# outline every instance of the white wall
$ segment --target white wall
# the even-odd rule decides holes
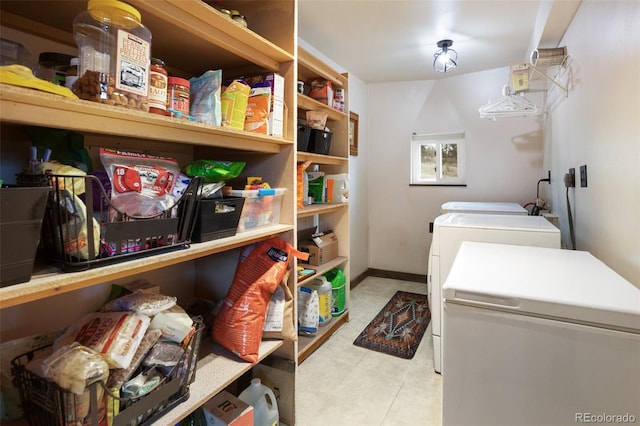
[[[439,214],[440,206],[447,201],[513,201],[522,205],[535,200],[537,180],[547,175],[543,170],[543,149],[540,118],[514,118],[497,121],[484,120],[479,117],[478,107],[501,96],[502,88],[508,79],[508,67],[478,73],[448,77],[439,81],[419,81],[370,84],[369,89],[369,155],[368,170],[370,199],[369,214],[370,229],[369,264],[371,268],[425,275],[427,271],[428,248],[431,241],[429,225]],[[410,141],[412,133],[441,133],[466,131],[466,187],[422,186],[409,186],[410,168]],[[541,101],[541,96],[531,95],[531,101]]]
[[[569,55],[570,89],[567,97],[550,92],[548,103],[548,118],[545,122],[545,167],[552,170],[552,194],[553,210],[559,217],[565,243],[570,246],[565,189],[561,176],[574,166],[579,179],[579,165],[587,164],[588,187],[580,188],[578,179],[577,187],[568,191],[573,215],[577,249],[589,251],[625,278],[640,288],[640,4],[636,1],[583,1],[560,45],[566,46]]]

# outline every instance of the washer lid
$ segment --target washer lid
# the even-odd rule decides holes
[[[506,202],[472,202],[450,201],[441,205],[441,213],[461,212],[459,213],[486,213],[527,215],[528,211],[523,207],[516,203]]]
[[[460,227],[486,229],[528,230],[559,233],[559,229],[542,216],[509,215],[499,214],[458,213],[446,213],[436,218],[434,222],[434,226],[449,227]]]
[[[640,333],[640,290],[608,267],[589,252],[526,246],[470,242],[463,242],[459,250],[443,288],[443,297],[447,303],[460,303],[515,313],[538,316],[614,329]]]

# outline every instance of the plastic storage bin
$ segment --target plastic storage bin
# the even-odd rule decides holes
[[[35,350],[19,356],[10,362],[15,386],[19,391],[24,413],[31,426],[62,426],[75,425],[98,426],[108,424],[114,426],[133,426],[157,424],[162,415],[189,398],[189,385],[195,380],[198,353],[204,327],[200,318],[194,318],[195,331],[185,346],[185,351],[179,362],[171,370],[158,387],[145,396],[134,398],[119,398],[108,390],[104,382],[97,382],[89,386],[89,401],[81,401],[81,397],[61,388],[54,382],[32,373],[26,366],[35,357],[41,355],[48,347]],[[77,418],[76,411],[81,403],[89,405],[87,418]],[[102,387],[104,398],[98,399],[98,387]]]
[[[235,236],[245,200],[243,197],[226,197],[215,199],[202,199],[199,204],[198,213],[196,214],[195,227],[192,238],[192,242],[201,242]]]
[[[271,189],[247,190],[224,190],[225,195],[237,197],[242,197],[245,199],[244,204],[238,225],[237,232],[245,232],[257,228],[277,224],[280,222],[280,214],[283,196],[287,188],[273,188]]]
[[[47,231],[45,242],[56,261],[62,264],[63,270],[68,271],[84,270],[121,260],[153,254],[157,252],[186,247],[190,243],[197,208],[200,179],[194,178],[182,196],[175,205],[153,216],[138,217],[130,216],[114,207],[101,181],[95,176],[72,176],[50,175],[52,190],[46,217],[49,224]]]
[[[311,133],[311,127],[303,124],[299,124],[297,132],[297,151],[309,152],[309,145]]]
[[[309,152],[315,152],[313,153],[328,155],[330,150],[332,136],[332,132],[316,129],[311,129],[310,139],[309,146]]]
[[[0,191],[0,235],[2,236],[0,246],[0,287],[29,281],[32,275],[35,257],[40,240],[41,230],[48,195],[52,189],[48,187],[2,187]]]

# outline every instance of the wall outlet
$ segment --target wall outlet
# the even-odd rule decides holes
[[[581,167],[580,165],[580,186],[583,187],[587,187],[587,167],[586,165],[582,165]]]
[[[565,187],[569,188],[570,187],[575,187],[575,168],[570,168],[568,173],[564,175],[564,181]]]

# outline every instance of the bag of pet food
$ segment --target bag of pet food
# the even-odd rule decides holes
[[[211,338],[244,360],[253,363],[257,362],[260,343],[262,339],[266,310],[272,295],[287,271],[290,255],[302,259],[308,259],[308,253],[303,253],[297,250],[284,240],[277,238],[271,238],[258,244],[245,259],[239,264],[230,288],[224,299],[219,313],[214,321]]]

